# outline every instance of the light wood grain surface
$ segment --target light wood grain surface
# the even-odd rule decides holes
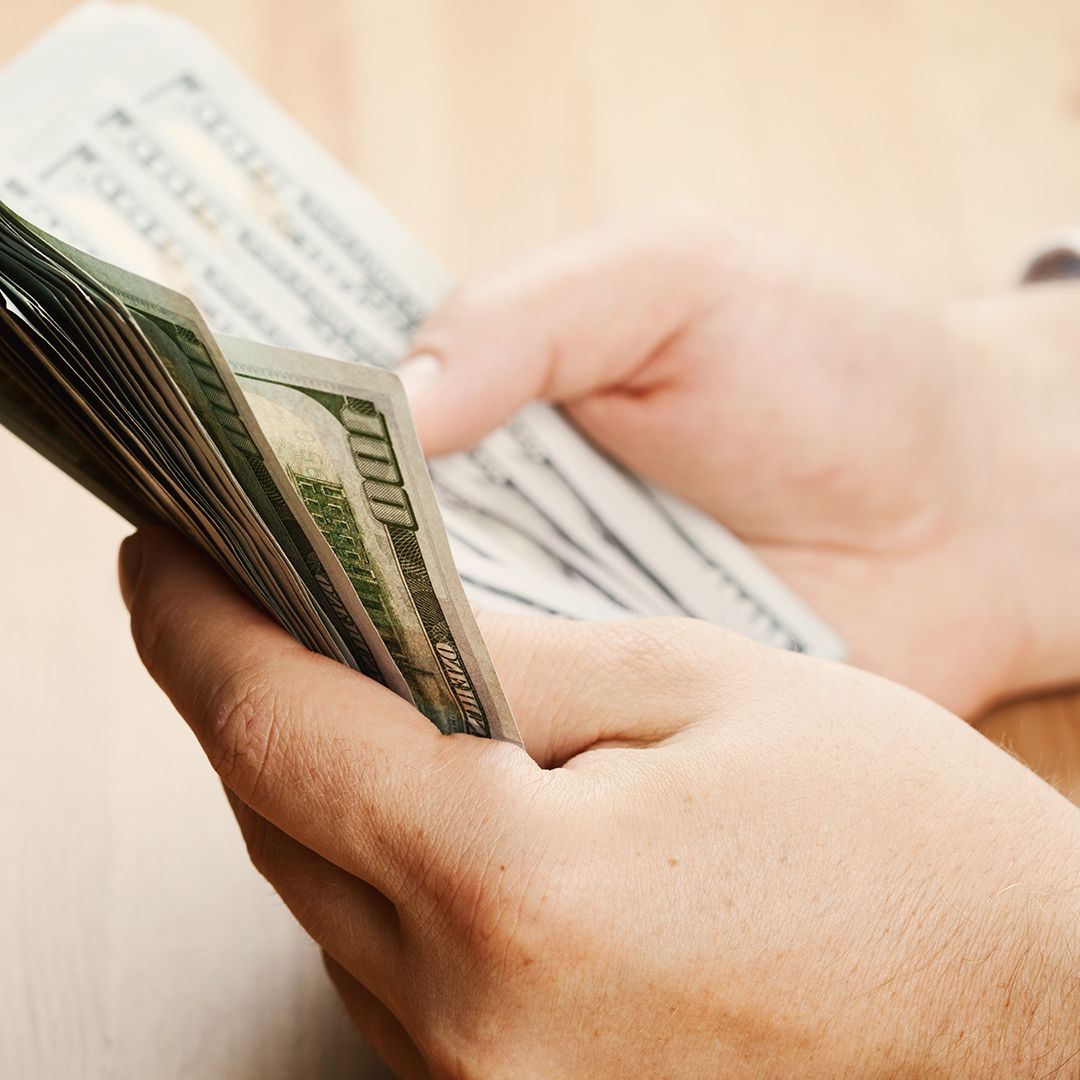
[[[866,258],[927,297],[1008,282],[1032,240],[1062,223],[1080,222],[1080,8],[1066,0],[907,0],[732,0],[728,2],[608,0],[327,0],[303,5],[287,0],[167,3],[211,33],[298,119],[337,152],[436,254],[461,273],[608,213],[672,196],[699,195]],[[114,583],[114,551],[126,529],[112,514],[6,434],[0,434],[0,597],[0,1077],[58,1080],[265,1080],[382,1075],[348,1027],[322,978],[316,953],[248,865],[224,800],[191,737],[137,664]],[[985,729],[1080,799],[1080,701],[1060,697],[1004,710]],[[7,59],[70,5],[62,0],[6,7],[0,60]]]

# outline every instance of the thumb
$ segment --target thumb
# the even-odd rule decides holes
[[[649,360],[715,296],[716,253],[723,245],[719,219],[706,210],[681,208],[605,227],[530,254],[459,289],[417,333],[411,353],[398,368],[425,452],[435,455],[470,446],[531,400],[569,401],[622,388],[640,390],[647,386]]]
[[[558,767],[597,745],[649,745],[668,738],[689,724],[715,713],[729,694],[733,673],[744,673],[755,665],[763,649],[742,636],[689,618],[637,619],[606,623],[529,617],[482,612],[478,615],[483,635],[531,756],[544,768]]]

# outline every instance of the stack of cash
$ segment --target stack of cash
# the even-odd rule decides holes
[[[670,495],[639,481],[599,453],[552,407],[534,403],[469,452],[424,464],[392,366],[407,352],[412,334],[450,288],[449,278],[344,170],[279,111],[216,49],[181,20],[138,6],[91,3],[75,10],[0,75],[0,103],[11,122],[0,138],[0,253],[1,288],[0,421],[134,522],[167,521],[197,542],[306,646],[358,668],[409,698],[443,730],[518,737],[469,606],[595,619],[676,614],[710,620],[779,647],[838,658],[843,645],[821,621],[721,525]]]
[[[516,731],[457,576],[400,385],[394,376],[377,369],[230,338],[215,339],[190,300],[87,255],[31,228],[0,204],[0,420],[131,520],[167,522],[197,542],[303,644],[383,682],[408,699],[443,730],[517,739]]]

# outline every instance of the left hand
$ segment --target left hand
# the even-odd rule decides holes
[[[706,209],[682,208],[604,226],[520,257],[463,285],[419,331],[412,347],[429,358],[406,360],[397,371],[412,390],[412,411],[427,452],[436,454],[470,445],[534,397],[556,402],[585,434],[633,472],[687,499],[728,527],[840,633],[855,665],[895,680],[970,718],[999,700],[1080,680],[1080,561],[1075,557],[1080,526],[1080,364],[1080,285],[1041,286],[942,305],[923,304],[898,293],[870,270]]]
[[[402,1076],[550,1077],[687,1076],[1049,1075],[1077,1059],[1076,933],[1080,876],[1080,812],[955,717],[915,694],[857,670],[770,650],[704,624],[673,619],[604,625],[508,618],[484,624],[496,663],[535,761],[516,747],[465,736],[444,737],[406,702],[347,668],[306,651],[242,597],[193,549],[162,530],[149,530],[123,549],[122,585],[142,658],[189,723],[225,784],[253,861],[319,944],[353,1019]]]

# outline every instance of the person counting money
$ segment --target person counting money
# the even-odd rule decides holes
[[[526,745],[441,733],[402,698],[356,671],[305,649],[193,548],[163,529],[142,529],[121,548],[120,579],[141,656],[191,726],[226,785],[253,861],[318,943],[351,1017],[395,1070],[405,1077],[998,1076],[1075,1075],[1080,1055],[1080,810],[962,721],[1006,696],[1074,681],[1080,673],[1080,498],[1079,284],[1039,285],[928,309],[897,295],[866,271],[699,209],[677,209],[562,243],[462,287],[421,330],[401,372],[425,449],[435,455],[472,444],[535,397],[559,403],[590,438],[631,469],[723,520],[838,629],[850,644],[850,666],[781,651],[692,619],[588,621],[481,615],[484,634]]]

